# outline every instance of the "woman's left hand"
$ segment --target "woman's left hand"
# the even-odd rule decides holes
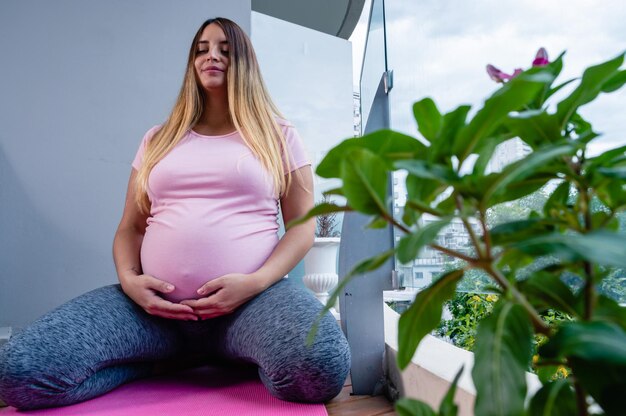
[[[231,313],[238,307],[254,297],[263,290],[257,279],[253,275],[233,273],[222,276],[205,283],[198,291],[199,295],[207,296],[197,300],[184,300],[179,303],[190,306],[201,319],[205,319],[212,318]]]

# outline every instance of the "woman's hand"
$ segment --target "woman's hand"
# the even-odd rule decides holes
[[[181,304],[192,308],[195,314],[202,319],[212,318],[231,313],[238,307],[254,297],[264,289],[261,280],[250,274],[242,274],[235,273],[222,276],[205,283],[198,291],[198,294],[206,297],[196,300],[183,300]]]
[[[158,293],[168,293],[174,290],[174,286],[147,274],[143,274],[121,279],[123,291],[136,303],[141,307],[149,314],[165,318],[183,320],[198,320],[198,318],[194,313],[193,309],[189,306],[170,302],[162,298]]]

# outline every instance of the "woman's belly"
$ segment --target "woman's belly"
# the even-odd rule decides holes
[[[141,249],[141,262],[144,273],[176,286],[173,292],[161,295],[166,299],[175,302],[187,299],[199,299],[197,291],[203,284],[218,277],[232,273],[252,273],[259,269],[267,259],[278,242],[277,232],[270,223],[259,229],[259,223],[251,224],[249,220],[231,217],[208,223],[205,218],[194,218],[186,216],[183,218],[153,219],[146,229]]]

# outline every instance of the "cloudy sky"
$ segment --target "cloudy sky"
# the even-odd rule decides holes
[[[394,88],[391,94],[392,128],[415,135],[416,130],[411,110],[412,103],[427,95],[434,99],[441,111],[448,111],[461,104],[471,104],[475,108],[498,87],[485,73],[485,66],[490,63],[509,73],[515,68],[529,68],[538,47],[545,47],[552,59],[563,51],[567,51],[561,81],[580,76],[585,67],[605,61],[626,50],[626,3],[622,0],[521,0],[515,1],[477,0],[469,2],[454,0],[428,0],[410,1],[386,0],[387,39],[389,68],[394,71]],[[626,144],[626,90],[602,96],[595,103],[583,107],[581,112],[603,136],[597,140],[592,150],[594,154],[615,146]],[[360,67],[365,22],[361,21],[352,38],[355,63]]]

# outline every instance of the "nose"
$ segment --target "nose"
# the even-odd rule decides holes
[[[219,48],[218,46],[214,46],[210,48],[207,54],[207,61],[215,61],[219,60],[220,56]]]

